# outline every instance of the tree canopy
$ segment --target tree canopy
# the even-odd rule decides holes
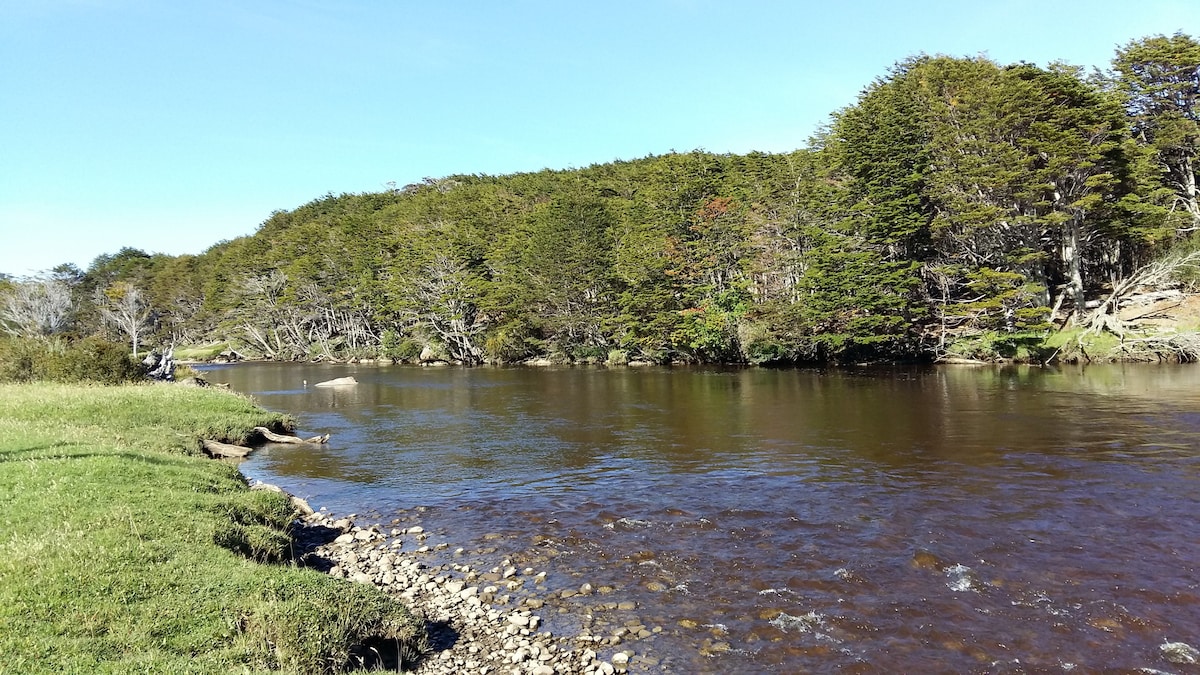
[[[85,271],[63,267],[54,275],[56,293],[69,288],[77,306],[97,302],[72,314],[78,333],[104,331],[105,317],[134,343],[222,340],[271,359],[302,359],[419,354],[469,363],[518,361],[539,356],[572,361],[622,360],[767,363],[931,358],[951,340],[988,331],[1036,333],[1078,318],[1086,300],[1200,226],[1195,159],[1200,139],[1200,42],[1179,33],[1134,40],[1117,51],[1111,71],[1099,77],[1067,65],[999,64],[985,57],[912,56],[864,88],[855,103],[837,112],[809,147],[786,153],[672,153],[575,169],[496,176],[456,174],[378,193],[326,195],[291,211],[275,211],[253,235],[222,243],[196,256],[153,256],[129,247],[99,258]],[[119,302],[130,300],[132,323],[112,320]]]

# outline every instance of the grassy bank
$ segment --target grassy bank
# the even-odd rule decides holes
[[[256,408],[247,399],[224,392],[166,385],[107,387],[30,384],[0,386],[0,655],[0,673],[59,672],[314,672],[339,670],[347,665],[353,647],[372,637],[419,642],[424,628],[402,608],[373,587],[342,581],[284,563],[266,564],[260,561],[286,557],[289,542],[283,533],[293,514],[285,496],[249,490],[234,466],[198,457],[200,437],[235,440],[251,427],[280,422],[279,417]]]

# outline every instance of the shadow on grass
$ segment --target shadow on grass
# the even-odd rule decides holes
[[[329,572],[335,564],[331,559],[320,555],[315,551],[321,546],[332,543],[339,536],[343,533],[341,529],[320,525],[305,525],[293,528],[290,533],[293,541],[293,554],[297,564],[325,573]]]
[[[385,638],[373,638],[354,649],[348,670],[378,670],[397,671],[412,667],[433,655],[453,648],[460,639],[460,634],[448,621],[424,621],[426,639],[418,646]],[[291,529],[295,564],[328,574],[336,563],[331,559],[317,553],[318,548],[331,543],[343,534],[343,530],[318,524],[308,524]]]
[[[450,649],[458,642],[460,635],[448,622],[424,622],[427,641],[420,645],[384,638],[371,638],[353,650],[347,670],[356,671],[386,671],[401,672],[415,667],[435,654]]]
[[[163,454],[160,458],[151,453],[139,454],[116,451],[96,451],[62,452],[67,448],[85,448],[94,447],[94,444],[76,441],[72,442],[62,441],[48,444],[0,451],[0,463],[48,460],[85,459],[100,457],[112,457],[158,465],[177,465],[184,455],[172,456]]]

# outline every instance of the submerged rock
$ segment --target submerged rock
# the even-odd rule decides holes
[[[1200,663],[1200,651],[1186,643],[1180,642],[1168,642],[1161,645],[1159,648],[1166,660],[1172,663],[1181,664],[1195,664]]]

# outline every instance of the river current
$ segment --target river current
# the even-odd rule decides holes
[[[241,465],[247,476],[276,484],[332,512],[395,527],[423,526],[431,564],[461,561],[486,570],[504,561],[548,572],[544,585],[527,591],[557,598],[586,582],[612,592],[558,600],[542,612],[548,628],[563,633],[645,627],[650,636],[624,643],[636,654],[631,671],[676,673],[1197,671],[1166,644],[1200,645],[1200,367],[1147,365],[1052,369],[1018,367],[812,370],[728,369],[481,368],[265,364],[205,367],[206,378],[252,395],[262,406],[296,416],[301,435],[332,434],[328,447],[268,446]],[[356,386],[317,389],[315,382],[355,376]]]

